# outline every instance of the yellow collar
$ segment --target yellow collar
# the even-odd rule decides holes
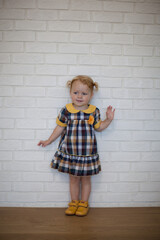
[[[79,110],[75,109],[72,103],[68,104],[66,104],[66,106],[67,110],[71,113],[77,113],[81,111],[85,113],[93,113],[95,111],[96,107],[97,106],[91,105],[89,105],[88,109],[83,110]]]

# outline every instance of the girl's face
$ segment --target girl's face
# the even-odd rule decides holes
[[[84,110],[88,108],[88,104],[90,101],[93,95],[93,93],[89,87],[85,84],[84,84],[81,82],[77,80],[78,81],[73,82],[70,92],[70,94],[72,101],[73,105],[79,110]]]

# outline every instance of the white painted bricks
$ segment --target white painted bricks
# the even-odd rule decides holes
[[[101,109],[101,118],[104,119],[107,106],[112,104],[116,109],[115,119],[108,129],[101,133],[96,132],[102,167],[102,171],[99,175],[92,177],[92,191],[90,201],[90,206],[97,207],[160,206],[160,200],[160,69],[160,1],[136,0],[127,1],[117,0],[82,0],[21,0],[6,0],[0,2],[0,131],[0,206],[65,207],[69,199],[69,180],[68,175],[59,173],[55,170],[50,169],[50,162],[58,144],[58,140],[46,148],[37,147],[38,140],[48,138],[56,124],[56,118],[59,111],[66,103],[70,102],[68,90],[65,85],[68,80],[79,74],[87,74],[99,83],[99,92],[95,93],[92,103]]]

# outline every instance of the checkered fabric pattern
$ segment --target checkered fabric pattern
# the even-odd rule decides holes
[[[62,134],[58,148],[51,163],[51,167],[57,169],[62,172],[67,173],[78,176],[84,176],[97,174],[101,171],[101,167],[99,159],[99,156],[97,152],[97,143],[95,134],[94,130],[94,126],[100,121],[100,113],[97,107],[93,113],[87,113],[80,111],[76,113],[69,112],[65,106],[60,112],[58,116],[58,120],[63,124],[67,124]],[[93,125],[88,122],[90,116],[93,116],[94,120]]]

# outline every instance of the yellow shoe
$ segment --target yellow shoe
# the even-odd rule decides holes
[[[75,200],[72,200],[68,205],[69,207],[65,210],[65,214],[70,216],[75,215],[76,212],[78,207],[79,201]]]
[[[78,208],[76,212],[76,216],[86,216],[89,210],[89,207],[88,202],[82,201],[82,199],[79,203]]]

